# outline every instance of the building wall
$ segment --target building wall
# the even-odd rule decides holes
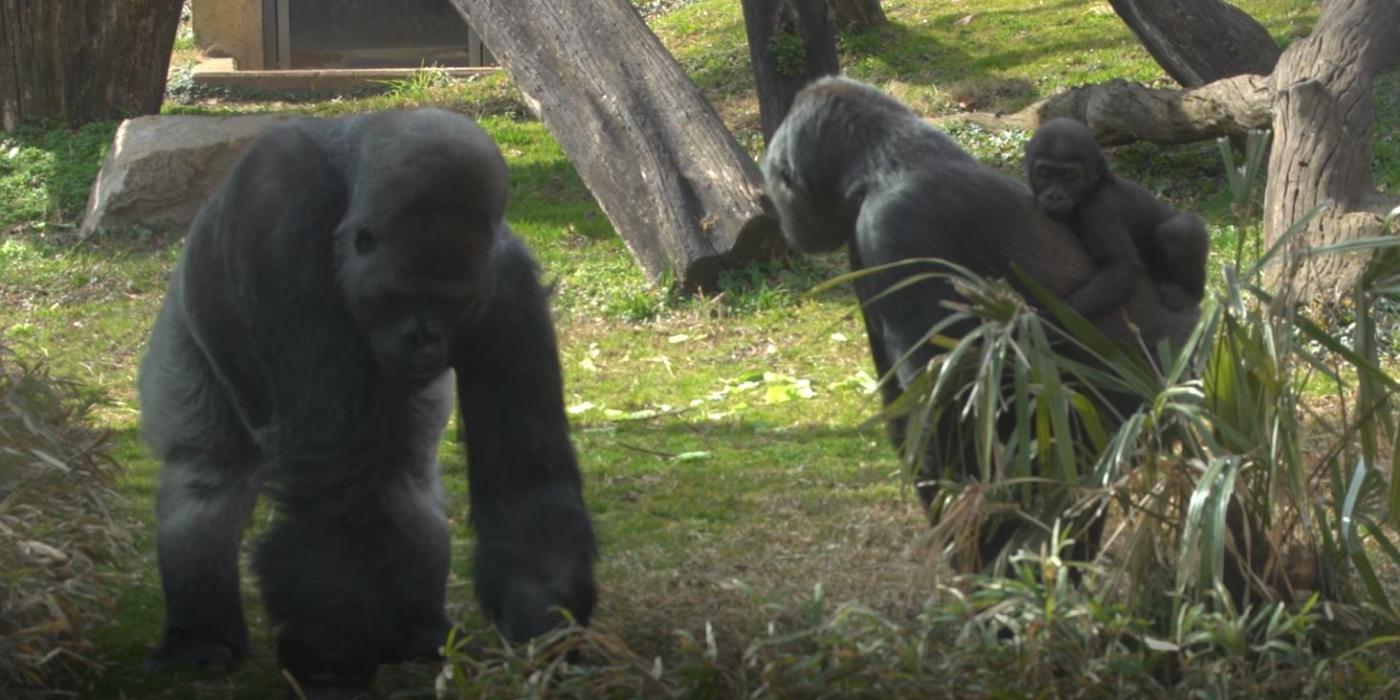
[[[393,11],[374,5],[356,5],[380,0],[306,0],[300,5],[284,0],[191,0],[195,44],[209,57],[234,59],[237,70],[263,70],[295,68],[347,68],[397,66],[414,67],[426,63],[453,66],[494,65],[489,52],[445,0],[394,0]],[[417,29],[424,46],[398,45],[403,39],[386,30],[377,40],[373,31],[388,24],[381,14],[415,10],[415,17],[397,17],[397,28]],[[293,30],[290,35],[275,36],[278,21],[286,22]],[[340,7],[360,7],[361,12],[337,12]],[[433,29],[441,25],[444,29],[437,40],[433,40]],[[274,33],[264,42],[264,31]],[[344,21],[341,16],[361,15]]]
[[[240,70],[260,70],[264,68],[263,24],[263,0],[192,0],[192,22],[196,45],[208,55],[214,57],[232,57]]]

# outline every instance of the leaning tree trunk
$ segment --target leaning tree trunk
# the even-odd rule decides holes
[[[828,18],[826,0],[742,0],[743,13],[759,102],[761,129],[766,143],[785,117],[798,91],[810,81],[821,76],[840,72],[834,37]]]
[[[450,0],[478,32],[564,150],[645,273],[655,282],[669,272],[685,290],[714,287],[721,269],[771,255],[782,246],[776,220],[761,213],[762,181],[755,162],[739,145],[699,90],[626,0]]]
[[[1271,77],[1274,91],[1274,139],[1268,166],[1264,227],[1267,248],[1320,203],[1331,205],[1311,220],[1295,241],[1302,246],[1324,245],[1384,234],[1384,216],[1400,203],[1400,196],[1378,192],[1373,184],[1373,77],[1400,62],[1400,3],[1395,0],[1324,0],[1316,27],[1308,37],[1288,47]],[[1292,291],[1298,300],[1331,300],[1349,292],[1368,258],[1360,254],[1319,256],[1306,261]]]
[[[157,113],[162,103],[168,66],[183,0],[0,0],[0,127],[7,131],[24,122],[52,122],[76,126],[92,121],[114,119]]]
[[[888,21],[883,11],[880,0],[826,0],[830,8],[832,24],[837,31],[844,32],[857,32],[867,30],[885,25]]]
[[[1190,88],[1237,75],[1247,74],[1268,75],[1281,54],[1269,32],[1248,14],[1221,0],[1109,0],[1110,4],[1160,66],[1182,86]]]

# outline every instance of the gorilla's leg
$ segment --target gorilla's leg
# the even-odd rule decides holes
[[[888,408],[922,375],[935,355],[935,350],[925,336],[941,321],[942,301],[951,295],[947,285],[924,281],[888,293],[907,276],[937,271],[935,267],[905,266],[897,269],[867,274],[854,280],[876,369],[883,376],[893,371],[892,381],[880,384],[883,405]],[[912,422],[930,417],[916,408],[912,415],[900,416],[890,421],[890,435],[903,459],[911,459],[910,450],[923,449],[915,466],[914,485],[928,517],[937,520],[943,494],[941,484],[944,479],[963,480],[974,475],[978,462],[974,427],[957,406],[945,406],[928,427]],[[1016,523],[997,518],[981,535],[977,562],[966,563],[974,569],[988,564],[995,553],[1003,550],[1016,530]],[[1007,437],[1015,427],[1016,416],[1006,412],[997,418],[998,434]],[[852,245],[850,257],[852,270],[865,269],[859,253]],[[965,324],[940,331],[956,337],[970,328]],[[921,435],[925,444],[908,444],[910,434]]]
[[[190,663],[224,669],[248,653],[248,639],[239,590],[238,554],[242,531],[257,497],[251,475],[256,456],[251,442],[196,345],[178,316],[170,296],[161,310],[141,372],[142,430],[154,453],[164,462],[157,499],[157,538],[158,560],[166,606],[166,621],[161,644],[146,665],[152,670],[174,663]]]
[[[1153,277],[1158,280],[1158,290],[1164,304],[1169,310],[1180,311],[1196,307],[1204,296],[1205,270],[1209,249],[1209,234],[1200,218],[1193,213],[1182,212],[1168,219],[1157,226],[1149,240],[1149,252],[1144,258]]]
[[[419,571],[409,575],[394,571],[380,573],[386,594],[382,602],[389,608],[384,614],[394,623],[394,630],[381,652],[381,661],[390,662],[439,659],[451,626],[445,611],[445,588],[449,572],[451,533],[446,515],[443,490],[439,478],[440,468],[434,457],[430,471],[417,473],[405,487],[399,502],[388,506],[407,539],[394,545],[405,552]],[[431,445],[435,452],[438,441],[435,437]]]
[[[592,564],[595,553],[594,534],[581,494],[581,479],[568,434],[559,361],[545,291],[536,279],[535,266],[520,242],[512,237],[505,242],[496,257],[496,295],[485,317],[465,341],[454,363],[468,456],[472,522],[478,538],[475,567],[477,597],[502,634],[511,641],[522,642],[558,626],[564,619],[554,608],[565,608],[578,623],[587,624],[597,599]]]
[[[305,688],[321,697],[353,696],[372,679],[377,663],[436,657],[450,627],[444,609],[451,538],[444,510],[435,451],[450,408],[451,375],[445,374],[428,389],[388,415],[369,420],[375,427],[367,443],[351,445],[346,464],[334,466],[344,475],[333,484],[297,482],[298,475],[327,472],[322,465],[283,465],[285,477],[272,482],[279,506],[278,517],[259,542],[252,560],[265,608],[278,631],[278,659]]]
[[[194,663],[224,671],[248,653],[248,636],[244,619],[239,588],[238,552],[243,528],[257,496],[246,476],[238,474],[236,464],[220,464],[205,454],[165,463],[157,498],[157,545],[159,566],[166,605],[166,621],[163,642],[147,664],[151,670],[172,663]]]
[[[888,407],[900,397],[902,390],[898,377],[888,376],[893,365],[884,340],[884,331],[879,318],[874,309],[862,309],[862,318],[876,372],[876,379],[884,407]],[[903,451],[907,432],[907,416],[898,416],[888,421],[886,426],[889,437],[896,450]],[[848,250],[849,270],[858,271],[866,267],[860,256],[855,243],[847,245]],[[863,291],[860,297],[862,301],[878,293],[876,289],[864,289],[861,280],[856,280],[856,286]],[[925,506],[929,503],[926,497]]]

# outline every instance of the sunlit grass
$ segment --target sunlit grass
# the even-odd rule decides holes
[[[924,609],[935,586],[923,516],[882,430],[859,428],[878,409],[863,328],[847,290],[809,297],[802,292],[844,269],[842,256],[730,271],[720,295],[688,300],[648,284],[548,130],[530,117],[505,75],[463,82],[419,76],[375,94],[314,101],[198,99],[167,112],[202,113],[289,110],[325,116],[432,103],[474,114],[501,147],[512,173],[509,223],[531,246],[554,290],[554,305],[572,427],[603,549],[599,572],[603,593],[595,625],[648,663],[659,656],[734,690],[745,658],[776,664],[773,679],[800,696],[808,667],[860,661],[859,649],[893,650],[929,678],[969,695],[1009,692],[1030,668],[1067,690],[1085,670],[1042,651],[1100,649],[1093,663],[1152,673],[1186,655],[1147,653],[1142,620],[1123,621],[1082,595],[1047,608],[1044,588],[1033,582],[984,582],[994,593],[961,607]],[[226,680],[195,672],[172,677],[141,675],[139,665],[158,632],[161,610],[149,531],[157,468],[136,437],[135,367],[180,244],[177,235],[124,230],[76,245],[69,238],[114,125],[105,123],[77,132],[32,130],[0,137],[0,333],[17,351],[45,356],[56,371],[89,383],[110,397],[96,416],[117,434],[117,456],[128,470],[121,489],[144,524],[140,555],[125,563],[115,623],[93,639],[112,665],[92,696],[265,697],[286,692],[272,658],[269,630],[253,600],[255,659]],[[956,109],[965,98],[990,108],[1017,108],[1062,87],[1115,76],[1161,83],[1163,74],[1102,2],[885,0],[890,29],[840,39],[844,68],[855,77],[875,82],[932,115]],[[654,21],[658,33],[753,153],[761,147],[738,2],[695,0]],[[1183,208],[1201,209],[1211,225],[1216,253],[1257,241],[1258,223],[1234,218],[1214,143],[1172,148],[1140,144],[1113,152],[1114,168]],[[448,433],[442,450],[456,532],[450,610],[475,636],[470,650],[487,659],[497,648],[471,597],[464,458]],[[1282,655],[1227,655],[1231,621],[1204,614],[1189,626],[1203,661],[1186,673],[1278,664]],[[1282,43],[1307,28],[1316,9],[1303,0],[1246,0],[1236,4],[1260,17]],[[1024,135],[958,127],[952,134],[978,158],[1015,173]],[[1378,88],[1377,180],[1390,188],[1400,179],[1400,147],[1393,137],[1400,104]],[[405,697],[427,697],[436,668],[386,668],[377,690]],[[519,677],[496,669],[481,677],[504,688]],[[864,668],[872,680],[907,671],[893,666]],[[847,600],[875,611],[857,626]],[[1088,635],[1070,647],[1055,646],[1065,630]],[[1036,616],[1047,610],[1068,615],[1069,628]],[[715,636],[718,661],[708,664],[707,628]],[[1319,660],[1315,679],[1336,670]],[[1335,387],[1318,378],[1310,395]],[[962,672],[982,685],[957,684]],[[1222,256],[1211,267],[1217,286]],[[1004,602],[1002,618],[986,612]]]

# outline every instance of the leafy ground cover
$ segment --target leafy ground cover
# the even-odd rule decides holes
[[[429,70],[374,94],[306,102],[204,92],[180,81],[179,48],[168,112],[198,113],[283,110],[329,115],[420,104],[440,104],[478,116],[505,153],[512,176],[511,224],[528,242],[556,287],[555,305],[575,440],[603,547],[596,633],[577,641],[598,665],[582,676],[541,653],[503,654],[471,601],[464,456],[446,439],[442,450],[456,532],[450,604],[468,632],[447,687],[462,695],[523,695],[549,687],[544,678],[567,677],[555,690],[572,694],[819,695],[995,696],[1038,688],[1052,694],[1166,693],[1171,681],[1218,695],[1384,693],[1393,656],[1332,655],[1315,611],[1236,617],[1195,609],[1170,640],[1152,622],[1029,575],[955,589],[935,563],[922,514],[881,429],[861,426],[878,408],[863,333],[849,292],[802,293],[843,270],[839,256],[730,272],[722,295],[687,300],[648,286],[554,140],[526,112],[502,76],[456,84]],[[77,244],[68,239],[115,124],[97,124],[76,132],[33,130],[0,137],[0,334],[18,353],[42,356],[55,371],[93,386],[108,398],[94,413],[100,425],[115,432],[116,457],[127,469],[119,486],[140,526],[136,555],[119,567],[115,621],[92,636],[108,670],[87,680],[92,697],[262,697],[286,691],[273,661],[266,622],[252,605],[256,656],[230,676],[143,676],[138,666],[158,632],[161,612],[151,533],[155,469],[136,437],[135,366],[180,244],[176,237],[126,230]],[[1166,83],[1160,71],[1103,2],[885,0],[890,29],[841,38],[843,64],[852,75],[878,83],[926,113],[1017,108],[1062,86],[1115,77]],[[658,3],[652,25],[752,151],[762,148],[738,4],[728,0]],[[1215,144],[1167,149],[1142,144],[1115,151],[1115,167],[1181,206],[1201,209],[1210,222],[1217,252],[1258,236],[1257,221],[1236,221]],[[1316,8],[1304,0],[1239,1],[1284,43],[1308,30]],[[1014,172],[1024,136],[958,127],[952,134],[980,158]],[[1399,103],[1386,95],[1377,132],[1377,178],[1393,187],[1400,180]],[[391,697],[429,697],[438,668],[385,668],[377,691]]]

